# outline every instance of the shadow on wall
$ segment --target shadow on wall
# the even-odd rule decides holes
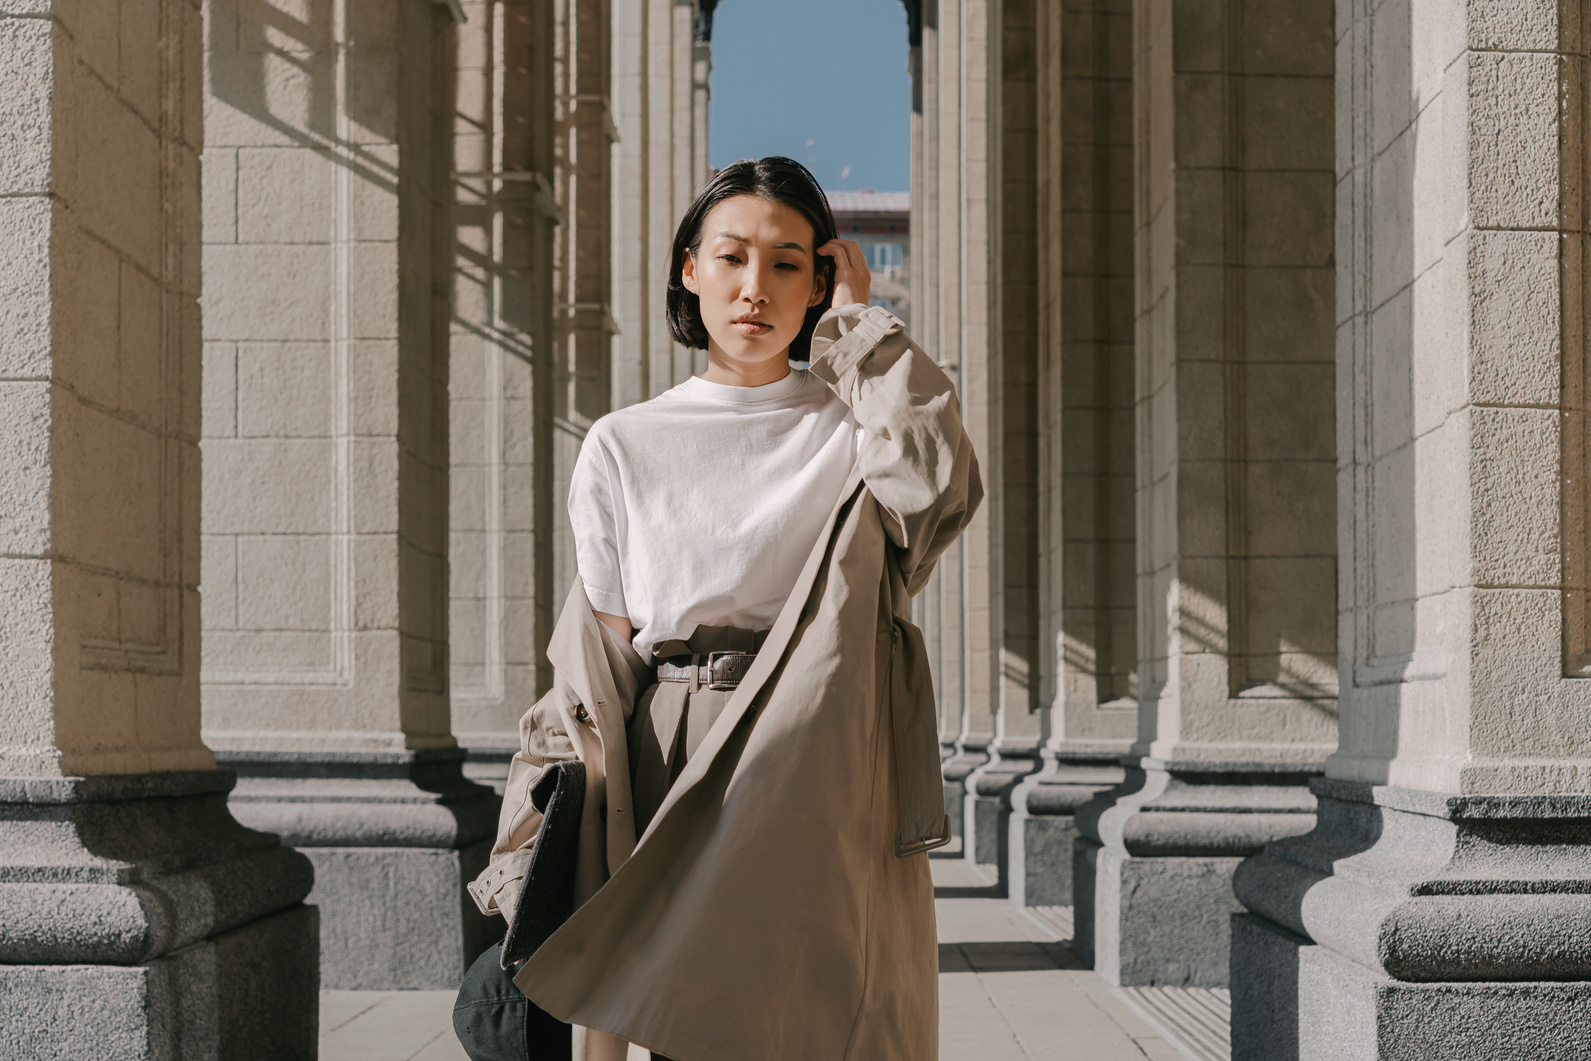
[[[375,87],[390,84],[390,79],[370,76],[360,66],[398,62],[389,18],[363,16],[389,6],[392,0],[301,0],[302,19],[261,0],[213,0],[210,13],[207,51],[229,60],[207,64],[210,95],[278,134],[289,144],[320,150],[361,178],[390,193],[398,193],[396,168],[363,142],[394,143],[398,138],[396,97]],[[340,19],[348,45],[339,49],[335,35]]]

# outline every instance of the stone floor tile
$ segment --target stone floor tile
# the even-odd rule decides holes
[[[346,1024],[379,1004],[389,996],[391,992],[369,991],[324,990],[320,994],[319,1030],[322,1037]]]
[[[940,942],[940,1036],[942,1061],[1184,1061],[1183,1055],[1138,1016],[1043,924],[1001,898],[940,898],[936,903]],[[322,995],[321,1061],[467,1061],[451,1030],[452,992],[327,992]],[[939,860],[932,866],[937,886],[977,888],[981,872],[957,860]]]
[[[440,1037],[452,1038],[451,1017],[455,991],[389,991],[378,1003],[334,1030],[323,1030],[320,1040],[319,1061],[410,1061]]]

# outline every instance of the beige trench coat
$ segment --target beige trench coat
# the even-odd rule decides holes
[[[544,1010],[566,1021],[644,1045],[676,1061],[929,1061],[937,1056],[937,950],[931,879],[923,848],[946,835],[934,702],[924,644],[907,619],[909,596],[924,587],[936,557],[963,531],[983,496],[977,466],[950,380],[881,308],[850,306],[829,311],[813,339],[811,369],[845,400],[866,432],[852,476],[756,661],[637,843],[629,794],[625,723],[647,676],[633,650],[596,621],[577,581],[548,649],[557,684],[523,718],[491,865],[470,888],[485,913],[511,909],[539,820],[528,791],[545,763],[578,755],[589,768],[575,913],[520,970],[515,983]],[[612,1054],[608,1034],[590,1037],[586,1056]]]

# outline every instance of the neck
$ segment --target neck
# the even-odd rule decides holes
[[[726,357],[716,343],[709,343],[709,367],[699,376],[705,381],[716,384],[739,387],[757,387],[776,382],[786,377],[790,372],[788,357],[783,355],[756,362],[737,362]]]

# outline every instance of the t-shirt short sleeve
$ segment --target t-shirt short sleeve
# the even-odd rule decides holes
[[[611,459],[593,433],[584,440],[572,474],[568,502],[568,510],[574,534],[577,568],[594,611],[630,617],[624,596],[619,557],[619,516],[617,505],[622,504],[622,496],[613,488]]]

